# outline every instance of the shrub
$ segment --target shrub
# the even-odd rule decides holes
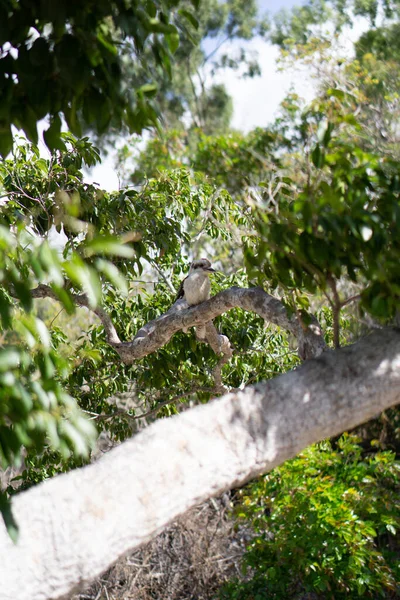
[[[400,526],[400,477],[400,465],[391,451],[364,454],[357,437],[345,433],[334,447],[327,441],[311,447],[292,460],[255,482],[243,491],[238,511],[239,517],[251,520],[256,534],[247,550],[244,568],[252,573],[252,579],[246,583],[232,582],[221,591],[221,599],[284,599],[293,598],[305,592],[313,592],[312,597],[332,598],[381,597],[396,597],[396,582],[400,581],[399,546],[394,537]]]

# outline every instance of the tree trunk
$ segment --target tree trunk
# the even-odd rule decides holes
[[[2,523],[0,527],[0,574],[1,598],[5,600],[42,600],[63,598],[91,581],[119,558],[157,534],[171,521],[194,505],[269,470],[287,460],[312,443],[359,425],[400,401],[400,331],[387,329],[377,332],[355,344],[339,350],[327,351],[317,358],[307,361],[298,369],[238,393],[231,393],[206,405],[197,407],[176,417],[158,421],[143,432],[110,452],[95,464],[56,477],[16,496],[13,501],[13,513],[20,529],[19,541],[14,546]]]

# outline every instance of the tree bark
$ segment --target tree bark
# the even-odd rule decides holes
[[[310,444],[352,428],[372,418],[383,410],[400,402],[400,330],[388,329],[379,331],[346,348],[327,351],[317,358],[307,361],[298,369],[238,393],[231,393],[206,405],[197,407],[178,416],[157,422],[92,465],[54,478],[16,496],[13,501],[13,513],[20,530],[19,541],[15,546],[7,535],[4,525],[0,525],[0,566],[1,598],[5,600],[55,600],[70,594],[99,575],[120,557],[147,541],[174,519],[192,506],[269,470],[295,455]]]
[[[310,323],[305,325],[295,314],[290,315],[286,307],[281,301],[267,293],[261,287],[247,288],[232,287],[222,291],[201,304],[191,307],[183,300],[174,303],[172,307],[164,314],[143,326],[132,340],[127,342],[121,342],[110,317],[102,307],[97,307],[94,311],[101,321],[104,327],[108,343],[113,346],[124,363],[129,364],[154,352],[167,343],[176,332],[193,327],[205,325],[218,316],[234,308],[241,308],[246,311],[254,312],[266,321],[274,324],[288,331],[297,338],[299,357],[304,360],[321,354],[327,347],[319,324],[315,316],[309,315]],[[51,287],[42,284],[31,291],[32,297],[37,298],[50,297],[57,300],[57,296]],[[72,294],[72,299],[78,306],[91,308],[87,296],[83,294]],[[209,343],[215,349],[210,338]]]

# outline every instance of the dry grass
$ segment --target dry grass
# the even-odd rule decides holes
[[[233,577],[240,576],[240,564],[248,534],[244,529],[235,530],[234,523],[229,516],[230,501],[228,494],[216,500],[212,499],[190,510],[148,544],[118,562],[93,584],[90,589],[70,599],[73,600],[211,600],[223,583]]]

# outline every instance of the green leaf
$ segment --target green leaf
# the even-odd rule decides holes
[[[43,268],[48,274],[51,280],[51,282],[60,287],[64,285],[64,279],[61,272],[61,268],[59,258],[57,252],[49,246],[48,242],[43,242],[40,247],[38,253],[37,257],[41,264]]]
[[[327,126],[326,130],[323,137],[323,144],[325,147],[328,146],[329,142],[330,142],[332,133],[334,129],[334,124],[330,122],[329,122]]]
[[[11,305],[10,301],[8,297],[5,293],[4,290],[0,289],[0,314],[2,325],[5,329],[10,328],[11,324]]]
[[[155,16],[156,18],[157,11],[157,7],[154,1],[152,0],[147,0],[146,3],[146,10],[150,17],[154,18]]]
[[[148,22],[150,26],[150,30],[158,33],[169,34],[177,34],[179,35],[177,30],[175,26],[169,23],[164,23],[159,20],[160,19],[154,18],[149,18]]]
[[[329,88],[326,93],[327,93],[327,95],[335,97],[341,100],[343,100],[345,96],[345,92],[344,91],[337,88]]]
[[[20,364],[20,353],[14,348],[4,348],[0,350],[0,371],[7,371],[11,369],[17,368]]]
[[[12,512],[11,502],[4,492],[0,492],[0,510],[9,536],[15,545],[17,543],[19,535],[19,529]]]
[[[28,312],[32,309],[33,304],[32,297],[30,291],[29,285],[25,282],[18,281],[14,279],[10,276],[15,293],[23,308]]]
[[[390,315],[390,311],[389,306],[388,299],[389,298],[379,295],[372,298],[371,306],[371,310],[373,314],[379,317],[384,318],[388,318]]]
[[[45,324],[41,319],[37,318],[36,317],[35,322],[37,334],[44,348],[49,349],[51,345],[50,335],[48,330]]]
[[[42,354],[37,356],[37,360],[42,377],[46,380],[50,380],[54,377],[56,372],[54,363],[53,362],[48,354]]]
[[[198,30],[199,26],[199,22],[198,21],[192,13],[186,10],[182,9],[181,8],[178,12],[179,15],[182,16],[187,19],[196,30]]]
[[[0,225],[0,244],[3,248],[12,247],[10,248],[15,248],[16,244],[16,239],[8,229],[2,225]]]
[[[19,116],[19,120],[22,128],[26,134],[29,140],[36,144],[38,143],[38,139],[37,124],[38,118],[33,108],[27,103],[24,107],[22,112]]]
[[[165,37],[166,40],[169,48],[172,54],[174,54],[178,48],[180,41],[179,36],[176,32],[176,34],[167,34]]]
[[[82,129],[77,112],[77,102],[75,97],[72,102],[70,107],[65,108],[64,113],[68,126],[71,132],[75,135],[79,137],[82,135]]]
[[[119,270],[115,265],[108,261],[101,259],[97,259],[95,265],[98,270],[103,273],[110,282],[115,285],[116,288],[120,290],[127,295],[128,293],[128,285],[126,280]]]
[[[61,434],[68,439],[73,448],[75,454],[79,456],[88,456],[89,448],[85,436],[81,434],[73,424],[67,421],[62,422]]]
[[[49,128],[43,132],[44,140],[46,144],[50,151],[58,150],[65,151],[66,149],[65,144],[61,138],[61,120],[58,114],[53,115]]]
[[[386,528],[392,535],[396,535],[396,528],[391,524],[386,524]]]
[[[312,152],[311,157],[313,163],[316,168],[321,168],[324,164],[325,160],[324,159],[324,153],[321,149],[319,144],[317,144]]]
[[[153,83],[145,84],[140,87],[137,93],[141,93],[146,95],[150,97],[155,95],[157,92],[158,87],[157,84]]]
[[[70,261],[66,261],[63,265],[66,273],[73,283],[83,290],[87,295],[90,307],[95,308],[100,301],[102,293],[99,279],[97,274],[92,268],[85,264],[79,256],[75,255]]]
[[[99,32],[97,35],[97,39],[100,43],[111,55],[116,56],[118,55],[118,50],[116,46],[101,33]]]
[[[48,42],[42,37],[38,37],[34,42],[30,51],[29,55],[31,63],[36,67],[40,67],[48,62],[50,55],[50,51]]]
[[[73,301],[69,292],[65,288],[61,287],[55,285],[51,287],[64,307],[67,313],[71,315],[75,312],[75,305]]]
[[[89,257],[98,254],[112,255],[127,258],[132,258],[135,254],[133,248],[123,243],[116,238],[111,236],[98,236],[92,240],[84,244],[83,251],[84,256]]]
[[[88,268],[87,273],[86,279],[82,286],[82,288],[86,293],[88,297],[90,307],[94,307],[101,302],[102,294],[101,284],[98,275],[93,268]]]

